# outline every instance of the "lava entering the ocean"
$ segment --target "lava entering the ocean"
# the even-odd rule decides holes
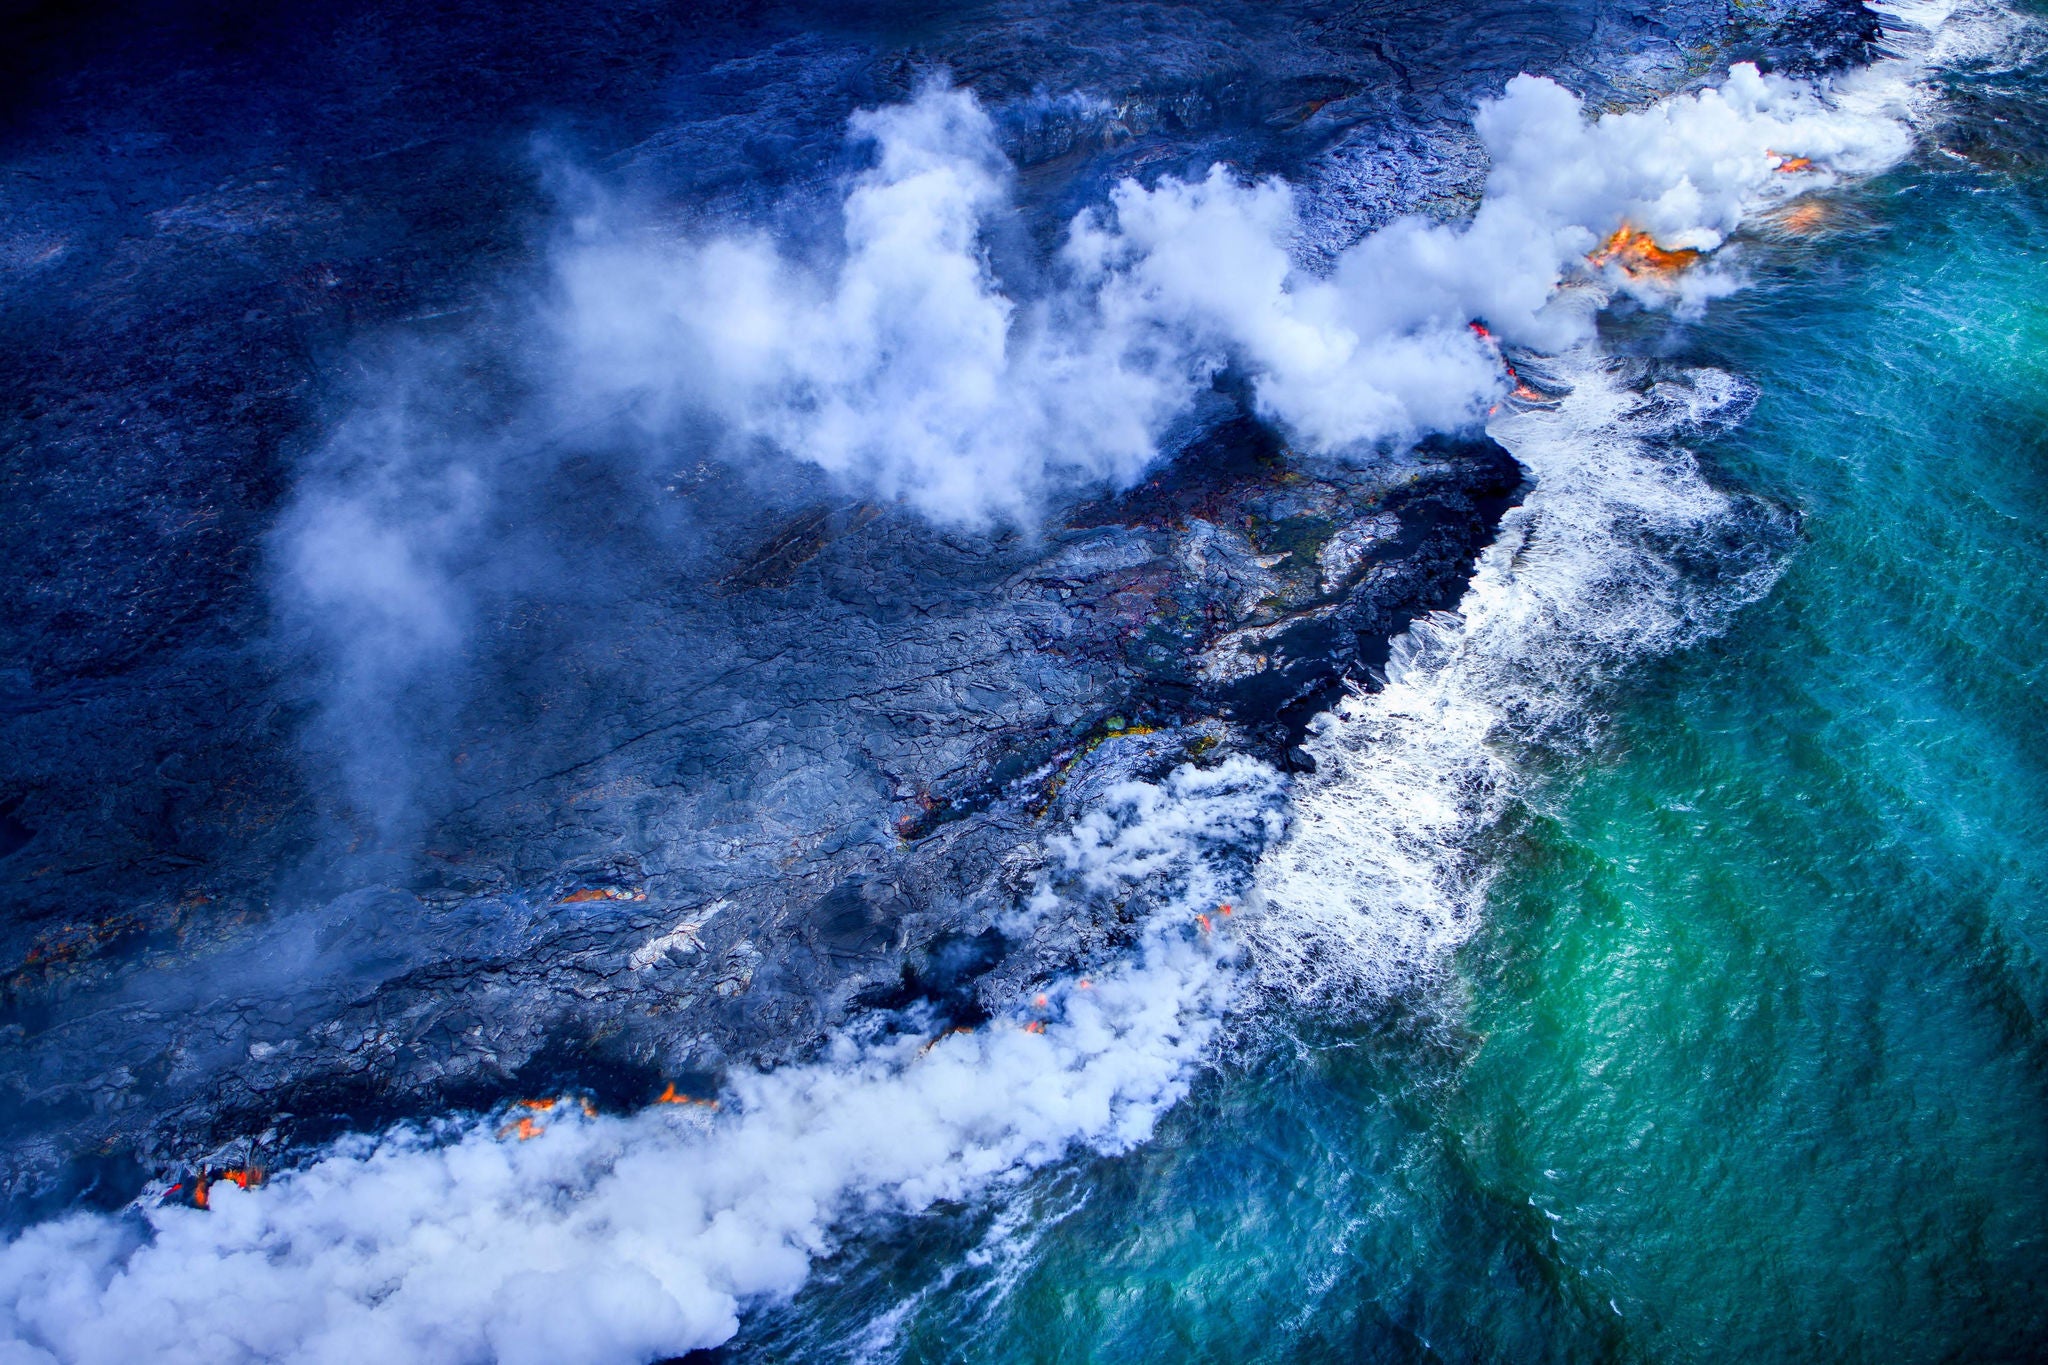
[[[1613,264],[1632,276],[1673,274],[1696,263],[1704,253],[1691,248],[1669,249],[1661,247],[1649,233],[1623,223],[1594,251],[1585,258],[1595,268]]]
[[[193,1206],[203,1210],[209,1208],[211,1186],[218,1182],[225,1181],[245,1190],[262,1183],[264,1172],[258,1168],[250,1167],[203,1172],[194,1183],[191,1196]],[[175,1195],[180,1187],[174,1186],[168,1194]]]

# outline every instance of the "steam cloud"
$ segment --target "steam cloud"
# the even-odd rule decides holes
[[[1896,123],[1838,112],[1803,87],[1737,66],[1722,89],[1587,123],[1578,100],[1551,83],[1521,76],[1478,119],[1494,164],[1485,203],[1467,225],[1401,221],[1346,250],[1326,278],[1293,267],[1294,193],[1277,181],[1243,184],[1221,169],[1196,182],[1128,183],[1070,226],[1049,287],[1007,294],[983,247],[1010,203],[989,120],[967,95],[939,89],[855,120],[876,161],[849,186],[842,253],[826,266],[792,259],[757,237],[663,243],[615,235],[564,251],[559,320],[570,386],[630,405],[649,425],[708,421],[950,520],[1027,515],[1039,497],[1077,480],[1129,481],[1155,457],[1161,431],[1223,365],[1242,368],[1264,413],[1312,449],[1337,453],[1476,420],[1499,390],[1497,360],[1465,324],[1478,317],[1509,341],[1560,348],[1587,335],[1587,312],[1556,297],[1591,247],[1625,220],[1676,246],[1714,247],[1756,206],[1800,187],[1773,172],[1767,152],[1811,157],[1840,171],[1873,170],[1905,150]],[[560,1118],[533,1142],[505,1142],[487,1127],[357,1139],[258,1190],[219,1189],[212,1210],[139,1209],[117,1218],[81,1214],[31,1229],[0,1251],[0,1362],[343,1360],[598,1362],[638,1360],[725,1340],[748,1301],[793,1292],[839,1221],[864,1209],[918,1209],[1055,1159],[1079,1143],[1113,1151],[1142,1140],[1180,1094],[1230,995],[1230,966],[1188,931],[1188,914],[1229,894],[1243,855],[1277,833],[1278,779],[1241,759],[1118,792],[1057,847],[1067,887],[1040,900],[1141,883],[1160,897],[1161,912],[1126,965],[1061,995],[1042,1034],[1004,1026],[936,1044],[883,1043],[734,1084],[735,1112],[705,1123],[664,1110],[628,1118]],[[358,496],[306,508],[288,569],[305,593],[389,637],[423,611],[437,650],[460,625],[431,576],[478,494],[453,484],[416,543],[379,518],[393,499],[373,477]],[[1672,285],[1613,276],[1607,283],[1684,306],[1726,283]]]
[[[1586,336],[1586,311],[1553,306],[1560,287],[1607,234],[1627,222],[1672,248],[1714,249],[1758,206],[1812,184],[1773,171],[1780,157],[1798,156],[1851,174],[1890,164],[1907,145],[1898,124],[1834,111],[1805,86],[1737,65],[1721,88],[1588,123],[1579,99],[1550,81],[1522,75],[1478,114],[1477,129],[1494,162],[1483,205],[1468,224],[1402,220],[1344,250],[1327,278],[1297,270],[1288,249],[1301,230],[1292,188],[1275,179],[1246,184],[1220,166],[1199,182],[1121,183],[1107,205],[1070,223],[1050,287],[1033,296],[1007,292],[990,266],[985,243],[1013,208],[993,123],[968,93],[929,85],[909,105],[857,115],[852,135],[874,146],[874,162],[846,195],[843,252],[826,268],[798,263],[758,236],[666,243],[615,239],[576,246],[563,254],[561,324],[579,390],[627,399],[652,424],[702,416],[945,521],[1028,518],[1049,492],[1084,482],[1130,483],[1157,457],[1160,432],[1226,364],[1251,376],[1259,410],[1311,451],[1337,454],[1474,424],[1502,390],[1499,360],[1466,324],[1481,318],[1506,341],[1557,350]],[[1695,304],[1730,283],[1708,271],[1668,284],[1614,273],[1611,281],[1652,301]]]
[[[1023,232],[994,123],[969,93],[929,84],[908,104],[856,114],[849,135],[873,155],[845,189],[840,240],[824,261],[796,257],[761,235],[666,236],[599,208],[559,251],[525,434],[630,416],[658,438],[711,436],[739,458],[805,460],[864,493],[900,499],[942,523],[1031,522],[1051,498],[1086,485],[1128,486],[1160,457],[1162,436],[1226,366],[1249,377],[1257,409],[1307,451],[1340,456],[1478,423],[1504,387],[1498,355],[1467,324],[1481,319],[1504,341],[1557,350],[1588,335],[1588,310],[1559,304],[1563,286],[1593,277],[1656,304],[1691,308],[1734,282],[1709,268],[1666,281],[1589,268],[1585,254],[1625,222],[1676,248],[1715,249],[1748,213],[1837,172],[1863,173],[1896,160],[1908,143],[1896,120],[1832,107],[1807,86],[1741,66],[1717,89],[1588,122],[1578,98],[1548,80],[1519,76],[1475,120],[1494,166],[1477,215],[1456,226],[1405,218],[1347,248],[1325,276],[1298,269],[1289,248],[1303,231],[1293,188],[1275,179],[1246,184],[1221,166],[1199,181],[1123,182],[1105,205],[1074,218],[1045,276],[1010,288],[993,268],[991,244]],[[464,384],[451,358],[412,358],[428,375],[343,426],[281,528],[280,598],[328,675],[315,740],[339,755],[354,807],[388,838],[407,815],[420,737],[437,729],[483,581],[518,575],[510,553],[481,546],[502,481],[489,446],[446,415]],[[1773,171],[1784,156],[1810,158],[1813,175]]]

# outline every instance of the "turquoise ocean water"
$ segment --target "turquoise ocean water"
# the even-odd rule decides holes
[[[1691,323],[1619,319],[1608,344],[1732,372],[1757,390],[1745,421],[1697,446],[1711,481],[1797,510],[1801,533],[1781,580],[1717,638],[1641,668],[1599,701],[1610,722],[1593,750],[1562,759],[1486,850],[1500,864],[1483,923],[1447,979],[1351,1020],[1292,1018],[1208,1074],[1147,1147],[1037,1177],[1002,1203],[909,1220],[830,1259],[794,1304],[760,1314],[721,1356],[734,1359],[1544,1361],[1986,1361],[2048,1358],[2048,501],[2048,68],[2024,60],[1948,77],[1951,116],[1912,163],[1746,245],[1749,287]]]

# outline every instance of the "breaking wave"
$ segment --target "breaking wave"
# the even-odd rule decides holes
[[[1730,613],[1770,590],[1794,531],[1788,512],[1712,488],[1679,439],[1704,423],[1739,416],[1747,396],[1736,378],[1710,369],[1658,376],[1604,359],[1593,345],[1523,366],[1557,398],[1495,416],[1487,428],[1521,463],[1531,487],[1482,558],[1458,610],[1419,621],[1394,645],[1381,690],[1350,696],[1316,722],[1306,745],[1317,767],[1293,792],[1290,837],[1263,860],[1258,877],[1261,907],[1253,942],[1260,980],[1289,1000],[1370,1000],[1441,968],[1476,926],[1492,872],[1478,844],[1532,778],[1529,747],[1574,746],[1595,722],[1586,705],[1619,669],[1716,632]],[[2014,26],[2005,11],[1942,0],[1896,0],[1870,6],[1886,20],[1887,59],[1844,75],[1828,90],[1829,132],[1873,170],[1904,152],[1908,130],[1940,115],[1926,76],[1936,67],[2008,42]],[[1632,168],[1601,174],[1625,181],[1658,161],[1658,127],[1717,128],[1730,120],[1728,107],[1687,112],[1683,99],[1634,116],[1642,125],[1588,149]],[[1558,335],[1583,335],[1604,297],[1597,286],[1552,293],[1543,310],[1583,320],[1557,322]],[[1733,176],[1729,222],[1753,218],[1777,197]],[[1674,177],[1659,202],[1689,204],[1700,187],[1689,177]],[[1681,305],[1736,287],[1734,277],[1707,275]],[[1530,159],[1512,159],[1488,184],[1513,191]],[[1664,247],[1708,242],[1659,232]],[[1739,148],[1742,136],[1722,130],[1714,146]]]
[[[1306,745],[1318,767],[1295,787],[1290,838],[1266,856],[1259,877],[1263,906],[1253,937],[1261,977],[1293,998],[1375,995],[1437,967],[1474,928],[1490,877],[1478,837],[1495,824],[1531,774],[1522,745],[1571,743],[1588,723],[1586,702],[1620,666],[1684,645],[1767,591],[1790,537],[1789,514],[1712,489],[1676,436],[1740,403],[1742,389],[1726,374],[1707,369],[1631,385],[1621,368],[1583,350],[1559,360],[1547,382],[1571,387],[1557,404],[1497,418],[1488,428],[1522,463],[1532,486],[1482,557],[1458,610],[1419,620],[1394,646],[1382,689],[1349,697],[1315,723]]]

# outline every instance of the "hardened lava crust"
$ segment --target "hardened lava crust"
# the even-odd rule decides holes
[[[978,94],[1014,166],[1022,228],[998,249],[1027,258],[1124,176],[1282,173],[1298,186],[1311,264],[1399,212],[1465,213],[1486,175],[1470,114],[1520,70],[1551,76],[1606,109],[1702,83],[1735,59],[1810,74],[1868,55],[1874,17],[1849,3],[1430,3],[830,5],[413,7],[363,0],[288,19],[257,5],[29,7],[0,66],[0,440],[11,586],[0,612],[0,1173],[14,1218],[130,1198],[146,1179],[223,1149],[268,1162],[337,1131],[573,1088],[628,1107],[676,1081],[800,1056],[863,1010],[973,1015],[991,988],[1076,959],[1079,934],[1008,943],[996,923],[1029,883],[1084,774],[1148,774],[1241,751],[1298,767],[1302,727],[1345,686],[1371,687],[1391,639],[1419,613],[1450,608],[1523,477],[1507,453],[1477,433],[1344,464],[1298,456],[1226,374],[1134,488],[1086,490],[993,526],[950,528],[789,463],[765,472],[688,449],[623,451],[586,432],[536,432],[498,472],[496,519],[536,548],[513,566],[481,562],[460,664],[408,685],[376,740],[320,728],[321,685],[275,596],[277,520],[311,455],[407,346],[447,356],[479,394],[518,388],[517,297],[543,288],[550,232],[577,192],[548,167],[575,166],[676,219],[794,230],[847,161],[846,118],[941,74]],[[405,788],[385,812],[337,781],[337,747],[377,743]]]

